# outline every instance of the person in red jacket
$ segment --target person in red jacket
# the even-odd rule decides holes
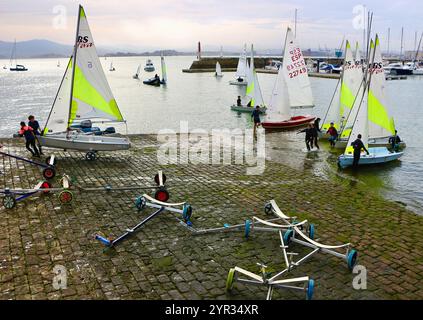
[[[336,141],[338,137],[338,132],[334,126],[334,125],[333,121],[330,125],[330,127],[327,131],[327,132],[330,136],[328,140],[329,140],[331,147],[335,147]]]
[[[21,122],[20,124],[21,128],[19,131],[19,135],[25,137],[26,143],[26,149],[31,152],[32,156],[40,157],[40,154],[36,146],[36,137],[34,133],[34,129],[29,126],[26,126],[25,122]]]

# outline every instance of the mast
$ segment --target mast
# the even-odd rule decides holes
[[[296,39],[297,33],[297,19],[298,9],[295,9],[295,13],[294,26],[295,24],[294,36]]]
[[[68,128],[70,124],[70,122],[69,124],[71,113],[72,103],[73,91],[74,83],[74,79],[77,61],[76,62],[77,54],[78,42],[79,30],[80,22],[81,10],[83,10],[82,6],[80,5],[79,4],[78,16],[76,32],[76,36],[74,48],[73,61],[72,69],[71,86],[70,94],[69,109],[68,118],[67,123],[68,121]]]
[[[401,33],[401,45],[400,56],[400,60],[403,61],[403,39],[404,33],[404,29],[402,26]]]
[[[388,28],[388,34],[387,49],[387,54],[389,57],[390,53],[390,34],[391,30],[392,29]]]

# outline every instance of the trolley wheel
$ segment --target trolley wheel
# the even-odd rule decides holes
[[[141,197],[137,197],[135,203],[136,208],[140,211],[144,209],[146,205],[146,200],[142,195]]]
[[[287,230],[284,235],[283,237],[284,243],[285,245],[289,245],[291,242],[293,235],[293,230]]]
[[[41,183],[40,189],[41,189],[45,190],[42,192],[46,194],[49,193],[49,189],[53,188],[52,187],[52,184],[51,183],[47,181],[43,181],[42,185]]]
[[[233,289],[235,277],[235,269],[233,268],[231,268],[228,273],[226,284],[226,289],[227,291],[231,291]]]
[[[168,191],[164,188],[159,188],[161,189],[157,190],[154,196],[155,199],[162,202],[167,202],[169,199],[169,195]]]
[[[96,160],[97,156],[95,152],[89,151],[91,152],[87,152],[85,156],[86,160],[91,161],[92,161]]]
[[[70,203],[73,199],[73,193],[71,191],[67,190],[64,190],[59,193],[59,200],[61,204],[63,204]]]
[[[51,156],[48,156],[45,161],[46,164],[50,166],[51,166],[50,162],[51,158]],[[55,166],[57,163],[56,157],[53,162],[52,166]]]
[[[307,286],[306,295],[307,300],[312,300],[312,296],[313,297],[315,283],[313,279],[309,279]]]
[[[266,203],[264,210],[267,215],[273,214],[272,213],[272,206],[269,202],[267,205]]]
[[[183,207],[182,217],[187,224],[190,220],[192,215],[192,209],[191,205],[187,204],[186,203]]]
[[[3,206],[7,209],[11,209],[15,207],[16,205],[16,200],[14,196],[9,194],[10,195],[5,195],[3,199]]]
[[[357,262],[358,252],[355,250],[353,249],[349,251],[347,257],[347,264],[349,269],[352,271]]]
[[[314,224],[310,224],[308,227],[308,234],[310,239],[314,240],[315,234],[315,226]]]
[[[245,238],[247,238],[248,240],[249,236],[251,229],[251,222],[250,220],[246,220],[245,223]]]
[[[160,174],[156,174],[154,178],[155,183],[160,186],[159,175]],[[163,185],[165,184],[167,179],[165,174],[163,172],[162,175]]]
[[[52,179],[54,178],[56,174],[56,170],[52,167],[48,167],[43,170],[43,177],[48,180]]]

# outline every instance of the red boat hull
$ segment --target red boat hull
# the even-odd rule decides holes
[[[295,116],[288,120],[280,122],[264,122],[262,123],[262,127],[267,130],[281,130],[294,128],[303,126],[308,124],[312,122],[316,119],[316,117],[310,116]]]

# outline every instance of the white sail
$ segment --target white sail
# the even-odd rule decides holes
[[[76,48],[76,59],[73,84],[71,110],[69,121],[70,126],[75,120],[94,119],[98,118],[113,121],[123,121],[123,118],[117,105],[105,75],[97,53],[87,19],[84,10],[81,5],[79,15],[79,20]]]
[[[270,100],[266,113],[266,122],[280,122],[288,120],[291,118],[291,113],[290,102],[287,84],[286,83],[287,74],[286,69],[289,54],[287,51],[288,31],[287,33],[284,46],[285,50],[285,53],[282,66],[279,69]]]
[[[261,89],[258,78],[255,68],[254,61],[254,49],[252,44],[251,49],[251,53],[250,64],[248,69],[247,80],[248,83],[246,91],[246,96],[250,98],[252,107],[257,106],[264,106],[264,100],[262,94]]]
[[[222,76],[222,70],[219,62],[216,62],[216,76],[220,76],[218,77]]]
[[[165,56],[161,55],[161,63],[162,77],[162,81],[163,83],[167,83],[167,71],[165,62],[164,57]]]
[[[141,67],[141,65],[139,65],[137,69],[136,74],[138,77],[140,75]]]
[[[353,127],[345,150],[345,155],[353,155],[354,150],[351,144],[357,139],[360,133],[362,137],[361,139],[367,150],[368,146],[369,133],[368,116],[368,107],[367,94],[367,90],[364,90],[365,94],[358,97],[359,105],[358,113],[354,119]]]
[[[43,134],[48,134],[64,132],[67,130],[68,126],[69,108],[70,94],[72,82],[72,73],[73,57],[71,57],[69,61],[64,75],[50,112],[46,126],[44,129]]]
[[[328,109],[327,114],[323,122],[322,129],[322,131],[326,132],[329,128],[331,123],[334,123],[335,128],[339,131],[341,126],[340,123],[340,98],[341,84],[341,80],[339,80],[338,84],[337,84],[333,98]]]
[[[371,79],[369,93],[369,134],[370,138],[378,138],[391,136],[395,134],[395,126],[393,118],[390,117],[387,110],[388,102],[386,91],[386,81],[383,66],[382,56],[379,42],[379,38],[376,34],[376,39],[371,48],[374,53],[374,57],[370,56],[370,60],[374,62],[370,65]]]
[[[247,74],[248,71],[247,66],[246,47],[245,45],[244,50],[244,51],[240,56],[238,63],[236,74],[236,78],[244,78],[248,75]]]
[[[289,28],[287,29],[286,44],[284,54],[283,66],[282,66],[285,76],[286,84],[288,89],[291,108],[313,107],[314,105],[311,87],[308,75],[307,66],[299,46],[297,44],[292,30]]]

